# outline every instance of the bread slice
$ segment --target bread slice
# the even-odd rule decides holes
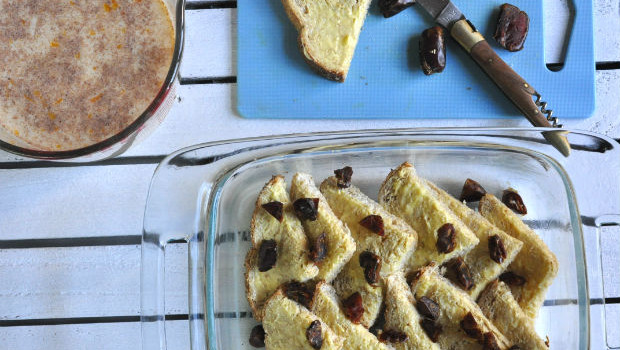
[[[319,198],[317,221],[302,220],[302,224],[309,239],[311,245],[319,236],[324,233],[326,238],[327,252],[326,256],[319,266],[319,272],[314,280],[324,280],[329,283],[335,278],[338,273],[349,260],[355,251],[356,245],[349,230],[337,217],[332,211],[324,197],[316,186],[311,175],[300,173],[294,175],[291,185],[291,200],[294,201],[300,198]]]
[[[335,291],[330,285],[324,282],[319,282],[316,286],[311,307],[312,311],[319,317],[338,335],[344,338],[344,348],[351,350],[364,350],[369,349],[386,350],[391,348],[380,342],[376,337],[360,324],[355,324],[348,320],[341,308],[341,304],[339,301]]]
[[[282,0],[287,15],[298,31],[298,45],[304,58],[310,67],[326,78],[334,81],[343,82],[347,75],[354,53],[362,26],[366,17],[371,0]]]
[[[333,286],[340,299],[344,299],[356,292],[359,292],[362,298],[362,304],[365,309],[360,322],[364,327],[368,328],[374,324],[379,314],[383,298],[383,280],[381,279],[374,285],[369,284],[366,280],[364,275],[364,271],[359,262],[359,253],[356,252],[351,260],[345,266],[341,272],[333,282]]]
[[[381,276],[386,276],[394,272],[400,271],[413,252],[417,243],[418,235],[405,221],[390,213],[379,204],[369,198],[356,187],[352,185],[347,188],[338,188],[336,177],[330,177],[321,184],[320,189],[335,214],[349,227],[357,245],[356,252],[369,251],[382,258]],[[382,236],[362,226],[359,222],[370,215],[377,215],[382,218],[384,232]]]
[[[424,296],[439,304],[440,314],[436,322],[443,328],[438,338],[441,349],[451,349],[455,350],[466,349],[483,349],[480,341],[466,334],[461,325],[467,314],[471,313],[477,324],[481,334],[492,333],[501,350],[508,350],[512,344],[484,315],[477,304],[463,291],[455,287],[446,279],[440,275],[434,265],[429,265],[418,270],[412,283],[411,288],[415,299],[418,300]]]
[[[438,344],[432,342],[420,325],[421,318],[416,309],[415,302],[416,302],[402,273],[396,273],[385,278],[385,284],[386,288],[385,297],[385,318],[384,331],[391,330],[405,333],[408,337],[407,341],[402,343],[394,343],[390,345],[398,350],[412,350],[416,349],[435,350],[441,349]]]
[[[282,176],[274,176],[264,187],[259,194],[251,223],[251,233],[252,247],[246,257],[245,265],[246,273],[246,295],[255,317],[259,322],[262,318],[262,308],[264,303],[276,290],[283,283],[293,280],[303,282],[313,278],[318,274],[319,270],[308,258],[308,241],[300,222],[294,214],[286,189],[286,185]],[[263,273],[258,270],[258,253],[260,246],[264,240],[275,240],[277,244],[277,259],[274,267]],[[274,201],[283,202],[283,216],[282,223],[262,208],[262,204],[268,203]]]
[[[531,318],[535,318],[544,301],[545,294],[557,274],[559,265],[556,257],[550,250],[541,238],[521,220],[519,216],[514,213],[497,198],[491,194],[487,194],[479,201],[479,212],[493,224],[507,233],[523,242],[523,247],[512,263],[508,266],[508,270],[525,278],[525,284],[521,286],[510,286],[512,293],[525,313]]]
[[[317,320],[320,322],[322,341],[322,345],[321,349],[327,350],[328,349],[334,350],[341,349],[343,344],[343,338],[336,335],[328,325],[318,317],[299,304],[285,297],[282,291],[279,290],[269,298],[265,305],[265,315],[263,321],[263,325],[265,332],[265,346],[267,350],[278,350],[301,349],[314,350],[309,341],[306,335],[306,331],[311,324]]]
[[[419,235],[418,247],[410,263],[410,268],[417,268],[425,265],[433,261],[440,264],[455,257],[464,255],[474,248],[480,241],[475,234],[448,208],[435,197],[430,189],[426,186],[425,181],[417,176],[413,167],[410,163],[406,162],[396,169],[391,171],[382,185],[379,194],[379,202],[385,206],[389,211],[405,220]],[[438,229],[448,223],[453,224],[456,233],[454,249],[448,253],[440,253],[436,247]]]
[[[464,256],[464,260],[470,269],[475,285],[467,292],[474,300],[488,283],[497,278],[507,267],[514,259],[523,246],[522,242],[507,234],[493,225],[481,215],[470,208],[441,189],[428,180],[426,183],[440,202],[447,206],[479,239],[480,243],[468,253]],[[506,252],[506,256],[500,264],[492,259],[489,250],[489,237],[498,236],[503,244]]]
[[[478,304],[486,317],[510,340],[513,345],[517,345],[520,349],[537,350],[547,350],[548,347],[535,331],[532,320],[525,314],[514,298],[508,287],[502,281],[494,281],[487,286],[478,299]]]

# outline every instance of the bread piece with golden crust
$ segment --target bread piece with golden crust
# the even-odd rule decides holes
[[[272,295],[281,284],[293,280],[303,282],[313,278],[318,274],[319,270],[308,258],[308,241],[300,222],[295,215],[286,190],[286,185],[282,176],[274,176],[263,188],[258,197],[251,223],[251,234],[252,246],[245,259],[246,295],[255,317],[259,322],[263,318],[262,310],[264,302]],[[261,273],[258,268],[258,253],[261,243],[266,240],[274,240],[277,245],[277,257],[275,265],[267,271]],[[283,216],[281,222],[265,210],[261,204],[277,201],[283,204]]]
[[[420,325],[421,318],[415,306],[416,302],[406,281],[403,273],[395,273],[385,278],[385,284],[386,288],[385,297],[385,318],[384,331],[389,330],[401,332],[405,333],[408,337],[407,341],[400,343],[394,343],[390,345],[398,350],[413,350],[417,349],[434,350],[439,350],[440,348],[438,344],[432,342]]]
[[[325,234],[327,250],[327,254],[319,266],[319,272],[315,280],[324,280],[327,282],[331,282],[350,259],[357,248],[350,231],[338,218],[333,212],[329,206],[325,198],[316,186],[311,175],[302,173],[298,173],[293,176],[291,187],[291,200],[294,201],[300,198],[319,198],[318,211],[317,220],[312,221],[308,220],[302,220],[302,224],[309,239],[311,246],[321,234]]]
[[[379,202],[385,206],[389,211],[405,220],[419,235],[418,247],[410,262],[410,268],[417,268],[434,261],[440,264],[453,258],[464,255],[473,249],[480,242],[475,234],[448,208],[435,197],[430,189],[426,186],[425,181],[417,176],[411,163],[405,162],[396,169],[391,171],[382,185],[379,194]],[[453,225],[455,230],[454,249],[447,253],[440,253],[436,247],[439,228],[448,223]]]
[[[318,320],[320,323],[322,342],[321,350],[337,350],[342,348],[343,342],[343,338],[336,335],[328,325],[318,317],[299,304],[285,297],[281,289],[280,289],[270,297],[265,304],[265,313],[263,321],[263,325],[265,332],[265,346],[267,350],[278,350],[301,349],[314,350],[307,337],[306,332],[308,328],[313,322]]]
[[[461,324],[468,314],[472,315],[481,335],[488,333],[492,334],[501,350],[508,350],[512,344],[484,315],[476,303],[463,291],[452,284],[438,273],[437,268],[432,264],[417,270],[411,286],[414,297],[417,301],[424,296],[439,304],[440,313],[436,322],[441,326],[442,330],[438,338],[441,349],[455,350],[470,349],[482,350],[481,340],[466,334]]]
[[[557,274],[559,265],[556,257],[538,235],[522,221],[520,217],[513,212],[497,198],[491,194],[486,194],[479,202],[479,211],[485,218],[508,234],[523,242],[523,247],[512,263],[509,266],[507,270],[525,278],[525,283],[521,286],[510,286],[513,295],[527,316],[535,318],[544,301],[545,295],[548,288]]]
[[[282,0],[282,3],[289,18],[298,31],[298,46],[304,58],[311,68],[328,79],[340,82],[344,82],[348,72],[360,34],[371,0]]]
[[[493,225],[481,215],[473,210],[438,187],[430,181],[425,182],[433,192],[439,201],[446,205],[479,239],[480,243],[468,253],[464,256],[464,260],[470,269],[475,284],[474,287],[466,292],[475,300],[479,294],[487,284],[497,278],[515,258],[522,247],[523,243],[517,239],[507,234]],[[500,264],[492,259],[489,249],[489,237],[498,236],[505,248],[506,256]]]
[[[368,329],[374,323],[378,316],[381,308],[381,304],[383,300],[383,278],[373,285],[369,284],[365,278],[364,273],[364,269],[360,266],[359,259],[360,254],[356,252],[351,260],[345,266],[338,276],[333,282],[333,286],[340,298],[344,299],[356,292],[359,292],[362,298],[364,310],[360,323]]]
[[[382,258],[381,276],[386,276],[402,269],[405,263],[411,256],[416,246],[418,235],[405,221],[390,213],[382,206],[368,197],[353,185],[347,188],[338,188],[336,177],[330,177],[322,182],[320,189],[335,214],[348,226],[357,245],[356,252],[370,251]],[[370,215],[377,215],[382,218],[383,226],[383,236],[376,233],[361,225],[359,222]]]
[[[508,287],[502,282],[497,280],[490,283],[481,294],[477,302],[485,316],[510,340],[513,345],[517,345],[520,349],[537,350],[547,350],[548,348],[544,341],[538,336],[533,325],[533,321],[525,314],[514,298]]]
[[[344,347],[348,350],[387,350],[392,348],[380,342],[376,337],[360,324],[355,324],[346,318],[339,300],[333,287],[324,282],[319,282],[315,289],[311,310],[315,314],[319,317],[333,330],[335,334],[344,338]]]

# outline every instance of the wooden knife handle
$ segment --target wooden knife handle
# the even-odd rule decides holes
[[[451,34],[470,54],[475,61],[534,126],[543,127],[551,127],[551,124],[533,100],[534,97],[540,97],[536,90],[500,58],[483,37],[466,19],[455,22],[451,30]]]

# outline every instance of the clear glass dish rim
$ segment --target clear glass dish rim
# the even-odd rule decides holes
[[[184,44],[184,27],[185,21],[184,16],[185,4],[186,0],[176,0],[175,41],[175,45],[171,63],[167,74],[163,84],[158,93],[144,112],[135,120],[120,132],[104,140],[92,145],[73,150],[61,151],[44,151],[16,146],[0,139],[0,149],[21,156],[38,159],[49,160],[64,160],[77,158],[89,155],[106,149],[120,142],[136,132],[149,120],[155,115],[161,104],[165,101],[174,85],[180,66]]]
[[[179,155],[200,149],[226,145],[266,142],[257,148],[268,148],[280,145],[287,144],[286,140],[298,139],[302,142],[337,141],[344,138],[348,140],[355,137],[399,136],[410,135],[457,136],[469,138],[492,136],[507,139],[519,133],[540,133],[548,131],[558,132],[558,129],[546,128],[404,128],[402,129],[387,129],[313,133],[256,137],[210,142],[185,148],[171,154],[162,161],[155,172],[155,174]],[[533,148],[520,147],[521,150],[537,154],[544,157],[554,166],[559,166],[558,170],[564,181],[569,197],[569,209],[575,242],[578,285],[580,323],[586,322],[585,330],[580,324],[580,348],[588,348],[590,341],[590,319],[589,315],[590,305],[586,260],[586,253],[584,247],[584,237],[581,220],[577,206],[577,195],[570,181],[570,174],[552,157],[548,156],[548,152],[543,152]],[[213,314],[207,310],[213,310],[213,289],[209,278],[205,278],[202,291],[206,300],[205,310],[206,334],[215,334]],[[214,188],[210,193],[208,200],[211,208],[215,208],[223,186],[227,177],[239,167],[228,170],[213,182]],[[215,232],[217,209],[209,210],[205,201],[199,208],[208,222],[204,227],[204,237],[209,237]],[[586,131],[565,131],[592,137],[617,145],[616,141],[606,136]],[[195,348],[215,348],[215,340],[207,336],[205,345]],[[205,274],[213,271],[213,260],[204,260]],[[213,243],[206,244],[206,257],[213,257]],[[270,154],[257,160],[273,157],[278,155]],[[510,149],[506,144],[498,144],[501,148]],[[197,296],[190,294],[190,300]],[[283,142],[266,143],[270,141],[281,141]],[[238,167],[247,163],[242,161]],[[196,344],[193,338],[192,345]],[[430,142],[440,142],[436,140]]]

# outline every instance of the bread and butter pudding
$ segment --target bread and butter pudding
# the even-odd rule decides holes
[[[259,194],[252,220],[251,247],[246,264],[246,294],[255,319],[263,324],[253,328],[250,345],[275,350],[297,348],[320,349],[419,349],[489,350],[546,349],[546,345],[534,329],[535,316],[555,275],[544,271],[557,271],[557,260],[543,241],[512,211],[527,212],[520,196],[518,208],[505,194],[501,202],[472,179],[466,181],[461,196],[465,201],[480,202],[480,214],[430,181],[419,176],[412,164],[406,162],[390,172],[380,188],[377,203],[352,183],[353,170],[350,166],[338,169],[317,188],[311,174],[294,173],[289,197],[283,175],[274,176]],[[311,266],[319,269],[313,276],[306,274],[307,269],[291,269],[290,266]],[[524,269],[522,259],[539,262],[532,269]],[[299,240],[294,249],[284,244],[294,236]],[[338,243],[350,240],[346,255]],[[289,229],[291,222],[298,223],[294,234]],[[262,340],[258,343],[255,330],[261,330]],[[263,249],[269,241],[273,244],[270,251]]]
[[[172,62],[175,43],[173,25],[167,8],[162,0],[50,1],[22,1],[0,0],[0,65],[0,124],[3,134],[10,135],[9,142],[19,146],[44,151],[65,151],[83,148],[103,141],[119,133],[133,122],[147,109],[163,86]]]

